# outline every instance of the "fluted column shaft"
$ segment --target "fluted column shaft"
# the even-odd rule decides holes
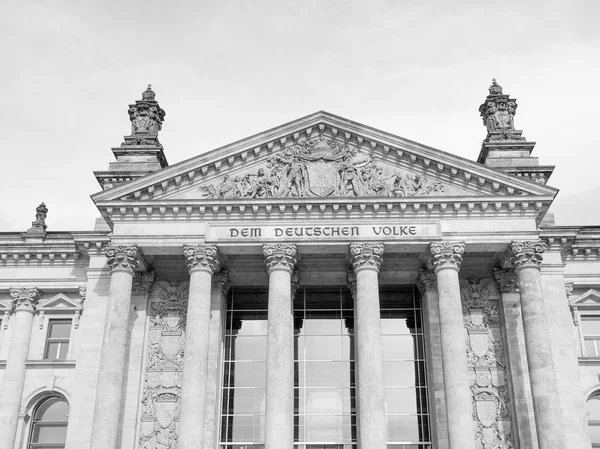
[[[91,441],[91,449],[116,449],[119,445],[117,440],[121,419],[121,407],[123,391],[123,385],[128,338],[128,326],[134,270],[141,268],[143,264],[141,253],[136,246],[113,246],[106,249],[107,262],[111,270],[111,274],[100,359]]]
[[[455,242],[444,242],[440,243],[432,243],[429,248],[429,262],[435,272],[439,299],[440,317],[440,330],[445,393],[450,449],[473,449],[475,444],[474,440],[472,412],[473,408],[468,371],[466,335],[464,326],[458,275],[464,251],[464,244]]]
[[[183,251],[190,274],[190,280],[185,335],[185,342],[181,399],[179,435],[178,445],[179,449],[197,449],[203,447],[208,368],[212,277],[219,265],[218,253],[216,245],[199,245],[189,246],[185,245]]]
[[[294,434],[293,430],[294,404],[293,336],[292,275],[296,261],[296,245],[273,244],[262,246],[269,277],[267,353],[266,376],[266,414],[265,449],[292,449]]]
[[[386,447],[388,436],[385,412],[385,404],[383,366],[383,352],[381,328],[378,274],[382,262],[383,244],[361,243],[363,244],[350,244],[351,260],[355,276],[355,292],[352,284],[354,279],[350,279],[350,286],[353,291],[355,312],[355,344],[358,367],[357,385],[358,409],[360,428],[360,439],[359,444],[361,448],[382,449]]]
[[[0,395],[0,449],[13,449],[15,441],[18,423],[18,418],[23,392],[26,370],[26,362],[28,355],[34,314],[36,313],[36,305],[40,296],[40,291],[36,288],[10,289],[10,294],[13,300],[12,336]]]
[[[509,248],[509,257],[517,274],[523,321],[523,328],[536,425],[536,431],[540,449],[562,449],[566,447],[556,375],[550,343],[550,337],[540,278],[540,266],[545,248],[543,242],[531,242],[512,242]]]

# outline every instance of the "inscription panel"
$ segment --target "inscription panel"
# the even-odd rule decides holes
[[[309,225],[293,224],[266,225],[261,224],[245,226],[234,226],[210,225],[207,234],[207,241],[213,242],[232,241],[343,241],[370,240],[398,240],[429,239],[441,237],[439,221],[396,221],[390,220],[390,222],[370,224],[341,224],[337,223],[317,225],[313,224]]]

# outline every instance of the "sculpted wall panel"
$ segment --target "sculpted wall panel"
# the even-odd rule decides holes
[[[319,138],[299,143],[269,157],[265,166],[251,171],[223,175],[222,181],[202,186],[195,193],[194,197],[207,199],[250,198],[323,197],[395,197],[436,195],[456,193],[440,182],[420,175],[395,168],[374,160],[370,155],[360,152],[355,147],[324,138]]]
[[[515,447],[505,361],[499,311],[499,294],[492,278],[471,278],[460,280],[464,324],[466,329],[467,339],[468,363],[473,401],[473,418],[475,426],[476,449],[511,449]]]
[[[158,281],[154,285],[149,308],[149,325],[145,369],[145,381],[143,389],[141,423],[139,442],[139,449],[173,449],[177,448],[181,384],[182,380],[185,321],[189,286],[189,282],[167,281]]]

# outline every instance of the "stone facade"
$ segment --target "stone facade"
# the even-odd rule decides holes
[[[600,227],[556,227],[547,211],[558,191],[546,184],[554,167],[541,165],[529,155],[535,146],[513,127],[517,103],[494,81],[479,111],[488,132],[476,163],[324,112],[320,112],[169,167],[158,137],[166,116],[150,86],[128,111],[133,131],[118,148],[108,171],[94,173],[103,191],[91,196],[102,217],[94,232],[65,232],[48,229],[45,219],[52,206],[39,205],[32,226],[22,233],[3,233],[0,243],[0,449],[24,449],[32,438],[40,403],[55,396],[70,407],[65,448],[181,449],[298,448],[375,448],[464,449],[555,449],[592,447],[586,407],[600,392],[600,332],[594,334],[594,322],[600,322]],[[307,293],[315,288],[341,290],[341,321],[351,345],[351,381],[344,379],[352,422],[340,420],[336,441],[301,438],[304,422],[299,398],[311,391],[301,383],[303,361],[297,360],[304,321],[295,311]],[[233,392],[234,344],[263,342],[265,351],[255,399],[245,404],[254,422],[239,426],[259,429],[251,441],[229,439],[238,402],[224,403],[224,391]],[[255,326],[249,337],[243,320],[230,319],[237,292],[253,289],[265,292],[267,307],[244,311],[264,318],[265,335]],[[389,367],[409,365],[390,356],[405,348],[388,346],[388,340],[407,337],[414,345],[413,368],[393,374],[416,376],[409,390],[396,387]],[[394,393],[420,390],[410,426],[395,409],[414,405],[390,403]],[[415,296],[411,312],[384,311],[390,290]]]

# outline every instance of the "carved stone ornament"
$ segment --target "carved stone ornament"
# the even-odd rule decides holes
[[[347,284],[349,289],[350,289],[353,299],[357,300],[356,299],[357,285],[357,278],[356,273],[352,270],[348,270],[347,273]]]
[[[521,269],[526,268],[535,268],[539,270],[543,259],[543,254],[545,250],[545,244],[541,241],[526,241],[522,242],[511,242],[507,250],[510,261],[517,272]]]
[[[135,272],[133,280],[132,289],[134,292],[141,293],[145,295],[149,294],[151,292],[151,288],[155,278],[155,274],[152,270],[152,272]]]
[[[467,356],[473,402],[473,419],[475,427],[476,448],[481,449],[492,448],[505,449],[514,448],[514,435],[512,430],[510,401],[506,376],[503,343],[499,309],[499,296],[495,282],[490,278],[459,279],[464,325],[467,332]]]
[[[350,260],[355,273],[363,269],[371,269],[379,271],[382,263],[383,262],[382,257],[384,250],[384,243],[370,243],[350,244]]]
[[[295,297],[296,293],[300,286],[300,276],[299,271],[295,270],[292,272],[291,279],[291,293],[292,301]]]
[[[87,287],[79,287],[79,293],[81,300],[82,305],[85,302],[87,294]]]
[[[428,259],[430,264],[435,272],[444,269],[453,269],[459,272],[463,260],[462,256],[465,250],[465,244],[461,242],[441,242],[439,243],[431,243],[429,247],[429,252]]]
[[[37,312],[37,304],[41,295],[41,291],[37,288],[11,288],[10,291],[10,295],[12,299],[12,305],[11,312],[22,311],[27,311],[33,313]]]
[[[105,253],[108,265],[111,271],[121,270],[130,272],[131,273],[144,267],[143,256],[141,252],[137,246],[128,246],[121,245],[117,246],[110,246],[106,248]]]
[[[421,293],[421,294],[425,294],[427,292],[437,292],[437,280],[436,276],[434,272],[430,270],[420,269],[419,274],[417,280],[417,286]]]
[[[183,249],[183,253],[186,259],[186,264],[190,273],[197,270],[201,270],[209,272],[212,276],[217,270],[220,263],[218,253],[218,249],[216,245],[184,245]]]
[[[494,273],[495,280],[500,288],[501,292],[506,293],[518,293],[519,291],[518,281],[516,273],[514,269],[506,269],[506,270],[495,268]]]
[[[47,215],[48,210],[45,204],[46,203],[41,203],[36,209],[36,217],[35,221],[32,222],[32,228],[41,228],[42,230],[46,230],[47,228],[46,222],[45,222]]]
[[[164,281],[154,283],[150,299],[148,341],[146,349],[146,355],[143,393],[141,401],[141,422],[138,449],[176,449],[178,440],[178,430],[185,338],[184,332],[189,282]]]
[[[318,138],[288,147],[268,158],[266,166],[260,168],[254,173],[249,173],[238,176],[225,175],[221,182],[200,187],[201,195],[207,199],[250,198],[321,197],[335,196],[344,197],[389,197],[424,196],[445,191],[443,185],[416,174],[404,173],[394,169],[381,167],[371,156],[361,153],[354,147],[330,139]]]
[[[142,100],[137,100],[134,105],[130,105],[128,112],[132,127],[132,136],[144,135],[151,136],[157,136],[162,127],[165,115],[165,111],[161,109],[158,103],[155,99],[155,94],[150,85],[142,94]]]
[[[229,272],[226,270],[222,270],[213,274],[212,285],[214,289],[220,289],[223,296],[226,296],[231,286],[231,282],[229,279]]]
[[[268,273],[274,270],[287,270],[290,274],[294,271],[294,267],[297,261],[296,254],[297,256],[297,247],[293,244],[263,244],[263,252]]]
[[[574,287],[574,283],[572,282],[566,282],[565,285],[565,292],[567,299],[570,299],[573,293]]]
[[[509,98],[509,95],[502,94],[502,87],[496,83],[496,79],[493,79],[492,84],[489,89],[489,94],[486,98],[485,102],[478,108],[484,124],[488,130],[487,141],[508,140],[526,140],[519,134],[522,132],[514,130],[514,116],[516,112],[517,104],[515,99]]]

